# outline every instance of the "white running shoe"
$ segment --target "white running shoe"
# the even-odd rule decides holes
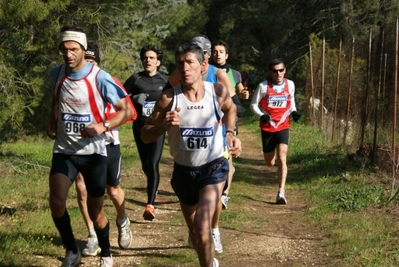
[[[79,248],[76,254],[73,253],[73,251],[66,251],[65,257],[63,262],[61,266],[62,267],[75,267],[79,265],[81,261],[81,254],[79,250]]]
[[[118,230],[118,244],[120,248],[125,249],[129,248],[132,242],[132,236],[130,228],[130,220],[127,216],[127,218],[125,222],[122,226],[119,226],[117,222],[116,223]]]
[[[276,204],[287,204],[287,200],[286,200],[284,191],[279,191],[276,198]]]
[[[213,263],[212,267],[219,267],[219,263],[217,259],[215,257]]]
[[[223,209],[227,209],[228,204],[230,197],[226,196],[228,195],[223,194],[221,197],[222,205]]]
[[[88,240],[86,246],[82,251],[82,254],[85,256],[96,256],[101,252],[101,248],[99,247],[98,242],[97,236],[94,236],[92,235],[88,237]]]
[[[112,255],[108,256],[110,257],[101,257],[100,260],[100,267],[113,267],[113,262]]]
[[[223,251],[223,247],[221,241],[221,237],[220,233],[213,233],[212,235],[213,237],[215,249],[215,252],[220,253],[224,252]]]

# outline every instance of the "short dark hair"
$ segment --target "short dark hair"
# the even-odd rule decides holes
[[[205,60],[204,52],[202,48],[196,44],[192,43],[184,43],[177,48],[175,52],[175,60],[177,60],[177,56],[185,54],[189,52],[196,54],[196,56],[201,65]]]
[[[228,54],[229,50],[229,46],[225,41],[219,40],[212,43],[212,50],[213,50],[215,46],[224,46],[225,48],[226,54]]]
[[[269,70],[272,70],[273,66],[277,65],[282,64],[284,65],[284,69],[285,68],[285,64],[282,60],[277,58],[278,59],[274,59],[269,62]]]
[[[140,58],[142,62],[144,60],[145,52],[151,51],[155,52],[157,56],[157,60],[159,60],[162,64],[163,54],[163,53],[161,49],[154,45],[146,45],[148,46],[144,46],[140,51]]]

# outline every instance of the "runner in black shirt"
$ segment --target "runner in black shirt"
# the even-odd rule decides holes
[[[140,52],[140,56],[144,70],[129,77],[124,84],[125,89],[126,89],[135,105],[138,116],[137,120],[133,122],[132,130],[142,165],[142,169],[147,177],[147,187],[148,201],[143,216],[144,220],[153,220],[155,217],[154,203],[160,180],[159,167],[159,163],[163,149],[165,135],[161,135],[155,142],[144,144],[141,139],[140,134],[140,130],[148,116],[152,113],[155,102],[161,93],[163,88],[168,81],[169,77],[159,73],[158,70],[162,60],[163,53],[157,46],[149,45],[142,48]]]

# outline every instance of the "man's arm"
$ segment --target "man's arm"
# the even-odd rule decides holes
[[[267,84],[265,85],[261,83],[262,84],[259,84],[255,91],[250,104],[250,108],[253,113],[257,118],[261,118],[261,116],[265,114],[265,112],[261,111],[259,107],[259,103],[264,96],[265,96],[263,87],[266,86],[267,88]]]
[[[233,102],[228,91],[223,85],[219,84],[214,84],[215,92],[218,97],[218,101],[221,108],[224,114],[223,118],[226,129],[226,134],[225,138],[229,146],[229,151],[232,156],[237,157],[241,154],[242,149],[241,142],[234,134],[233,135],[236,121],[236,106]]]
[[[100,135],[108,130],[110,130],[124,124],[125,122],[133,116],[133,111],[131,107],[127,102],[126,98],[124,97],[119,100],[114,106],[118,111],[116,115],[106,121],[110,124],[109,125],[108,129],[105,127],[103,122],[102,122],[95,124],[91,124],[84,128],[81,132],[82,137],[87,138],[91,138]]]
[[[109,125],[108,130],[118,127],[123,124],[133,116],[133,111],[131,107],[127,102],[126,97],[128,97],[123,87],[122,87],[107,73],[103,71],[100,71],[97,77],[98,81],[98,85],[102,95],[105,100],[113,105],[118,111],[116,115],[106,121],[110,124]],[[99,123],[89,125],[81,131],[81,135],[85,138],[89,138],[100,135],[108,129],[105,127],[103,121]]]
[[[230,95],[230,97],[234,96],[236,93],[234,89],[232,84],[228,75],[225,71],[220,71],[220,69],[217,73],[218,84],[219,83],[223,85],[227,88]]]
[[[55,85],[62,65],[61,65],[53,67],[50,71],[50,76],[52,87],[52,92],[51,96],[52,96],[51,110],[48,122],[46,126],[46,133],[49,138],[54,140],[56,136],[57,124],[57,115],[58,111],[56,108],[56,96],[57,94]]]
[[[291,102],[291,108],[290,106],[291,112],[296,111],[297,111],[296,107],[295,98],[295,87],[294,82],[289,80],[288,82],[289,84],[289,90]]]
[[[239,98],[244,99],[244,100],[249,99],[249,93],[247,89],[245,88],[244,87],[242,83],[237,83],[236,88],[236,92],[239,97]]]
[[[128,94],[131,95],[133,91],[134,87],[135,84],[139,76],[137,75],[139,74],[134,74],[132,75],[127,79],[123,85],[123,86]]]
[[[244,100],[249,99],[249,91],[244,86],[242,82],[242,77],[240,72],[236,70],[232,69],[231,69],[233,77],[236,83],[235,87],[236,93],[237,94],[239,98]]]
[[[172,85],[172,87],[177,85],[181,83],[180,80],[180,78],[177,70],[174,70],[170,76],[169,75],[169,79],[168,81],[170,85],[171,87]]]
[[[226,130],[234,130],[236,121],[236,106],[232,100],[226,88],[226,87],[221,84],[214,84],[214,88],[217,96],[220,107],[224,114],[224,117],[223,117],[226,128]]]
[[[54,140],[56,136],[56,113],[57,111],[55,109],[56,104],[55,101],[55,97],[53,94],[52,100],[50,116],[48,122],[46,126],[46,133],[49,138]]]
[[[160,136],[170,129],[171,127],[180,125],[180,120],[178,114],[180,110],[179,108],[175,110],[170,111],[173,101],[173,88],[166,90],[162,92],[155,104],[154,109],[151,115],[147,119],[144,126],[141,129],[141,138],[144,143],[149,143],[153,142]]]
[[[106,121],[109,123],[109,129],[112,129],[124,124],[126,121],[133,117],[133,112],[132,107],[128,104],[126,97],[130,96],[126,96],[125,98],[120,99],[116,105],[114,105],[115,109],[118,110],[117,114],[111,118]]]

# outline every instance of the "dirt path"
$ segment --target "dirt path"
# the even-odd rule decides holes
[[[236,267],[259,266],[327,266],[328,258],[322,247],[323,235],[313,230],[305,219],[304,215],[307,205],[301,192],[287,189],[288,205],[274,205],[277,187],[276,168],[268,169],[264,166],[258,136],[242,128],[240,134],[244,149],[237,168],[235,180],[241,184],[239,174],[247,171],[251,176],[251,183],[247,191],[255,194],[242,193],[235,191],[234,180],[231,191],[232,199],[229,205],[229,209],[223,211],[228,219],[230,214],[251,213],[258,219],[242,217],[238,227],[229,227],[229,219],[222,220],[220,227],[224,249],[224,253],[216,255],[220,262],[220,266]],[[124,169],[123,185],[126,191],[127,210],[131,220],[131,227],[134,237],[132,247],[127,250],[118,250],[116,228],[113,221],[111,227],[111,242],[115,266],[139,266],[149,257],[167,258],[173,255],[189,254],[193,256],[195,252],[187,247],[187,230],[182,220],[177,199],[174,195],[169,183],[171,174],[172,162],[169,153],[165,151],[161,166],[162,179],[156,201],[156,219],[152,222],[147,222],[142,219],[142,214],[146,200],[145,183],[145,177],[138,166],[128,170]],[[83,266],[98,266],[98,258],[83,258]],[[114,214],[110,201],[107,201],[108,214]],[[234,202],[234,195],[239,196],[246,201]],[[182,263],[177,266],[196,266],[194,263]],[[169,264],[153,264],[150,266],[173,266]]]

